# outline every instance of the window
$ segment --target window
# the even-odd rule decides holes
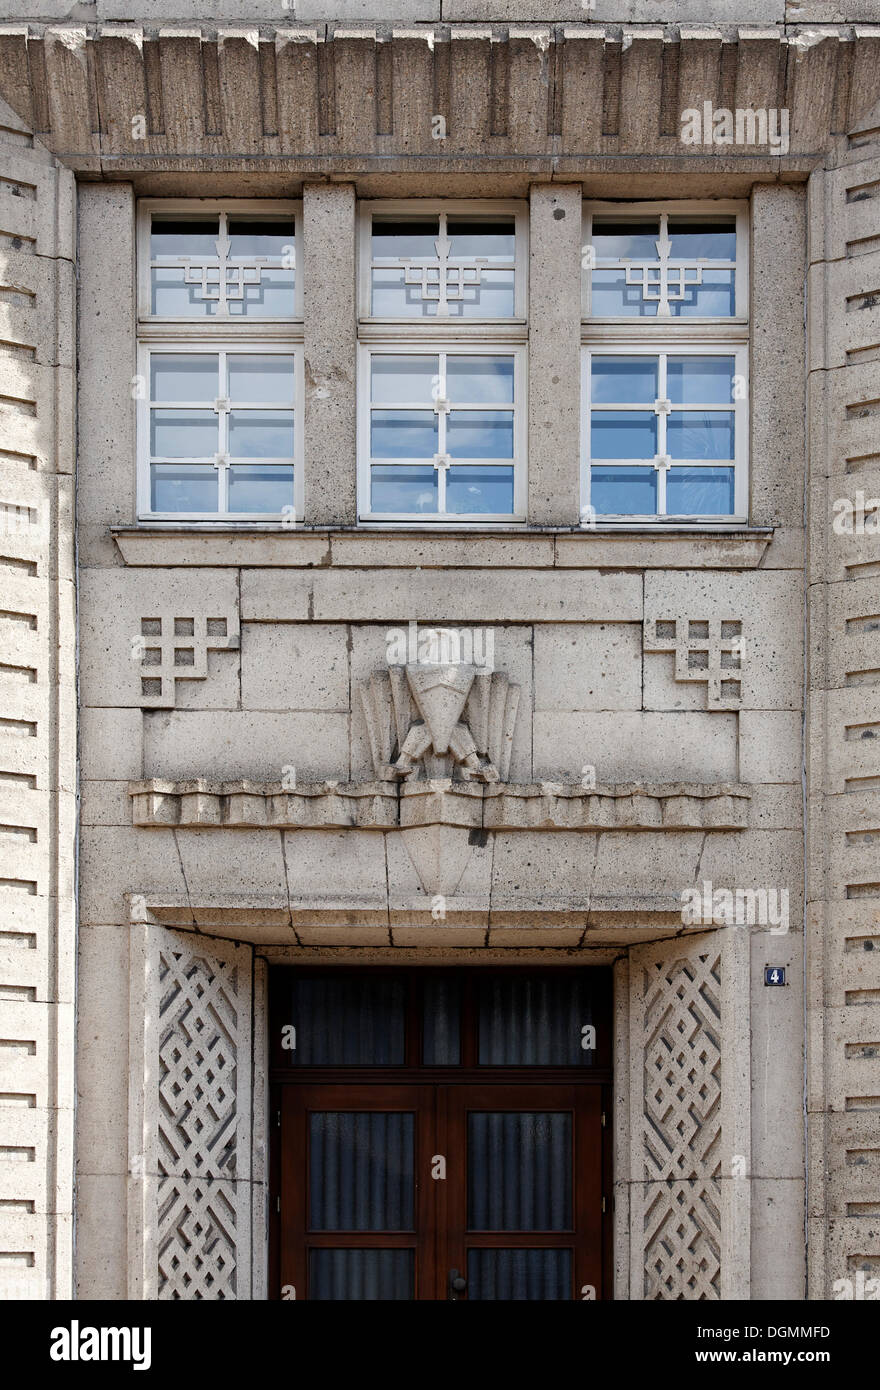
[[[302,334],[301,287],[297,273],[297,211],[295,203],[226,201],[220,203],[146,200],[141,204],[139,232],[138,511],[140,518],[293,522],[302,518]]]
[[[584,273],[583,423],[584,517],[587,523],[747,520],[748,508],[748,289],[746,211],[740,204],[714,203],[596,205],[586,210]]]
[[[403,203],[366,204],[361,211],[360,272],[359,516],[372,521],[519,521],[525,518],[526,470],[526,224],[523,204],[435,203],[417,200]]]

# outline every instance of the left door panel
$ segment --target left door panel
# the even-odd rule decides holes
[[[281,1255],[280,1280],[288,1298],[345,1301],[401,1301],[434,1299],[435,1251],[428,1187],[434,1142],[432,1088],[415,1086],[326,1085],[283,1087],[281,1107]]]

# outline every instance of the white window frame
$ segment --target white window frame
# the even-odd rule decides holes
[[[302,201],[286,199],[195,198],[142,198],[137,206],[138,370],[141,386],[137,402],[137,444],[136,473],[137,521],[223,526],[244,524],[291,528],[304,523],[304,426]],[[232,351],[289,355],[295,358],[294,443],[294,490],[292,514],[210,512],[154,512],[150,510],[149,353],[154,351],[196,354]],[[152,214],[157,213],[178,215],[239,216],[270,214],[294,218],[294,315],[290,317],[164,317],[151,314],[150,237]]]
[[[138,308],[139,322],[142,326],[161,325],[164,332],[169,332],[172,324],[189,331],[213,328],[228,332],[240,331],[250,334],[267,327],[284,325],[289,334],[291,324],[301,324],[303,316],[302,235],[302,202],[295,200],[240,199],[174,199],[144,198],[139,201],[137,214],[138,276]],[[150,241],[151,221],[153,213],[179,214],[182,218],[196,213],[207,217],[221,214],[246,216],[263,214],[288,215],[294,218],[294,315],[280,318],[212,315],[201,318],[152,315],[151,310]]]
[[[692,529],[747,525],[749,510],[749,393],[748,382],[750,327],[749,236],[749,202],[731,199],[679,199],[641,202],[590,201],[583,208],[582,307],[581,470],[582,525],[611,529],[632,526],[652,530],[686,525]],[[597,517],[590,514],[590,379],[589,358],[592,351],[630,356],[668,354],[735,355],[737,375],[745,379],[745,398],[735,401],[736,456],[735,461],[735,511],[734,515],[688,517],[682,514],[645,516],[636,513]],[[590,316],[592,267],[586,250],[592,245],[593,217],[599,214],[616,218],[661,216],[692,217],[732,216],[736,218],[735,317],[679,316]]]
[[[528,205],[524,200],[500,199],[415,199],[373,200],[362,202],[359,209],[358,253],[358,311],[362,339],[370,336],[370,327],[376,327],[380,333],[392,330],[399,339],[408,336],[438,336],[443,330],[466,333],[480,325],[490,325],[498,332],[524,333],[527,320],[528,292]],[[510,216],[514,218],[515,245],[514,268],[514,316],[501,318],[475,316],[439,318],[433,315],[423,317],[373,317],[371,313],[372,219],[374,214],[405,217],[453,216]]]
[[[582,346],[581,384],[582,490],[585,512],[589,526],[618,526],[632,523],[664,526],[680,524],[745,524],[748,513],[748,346],[731,342],[655,340],[649,344],[642,335],[628,340],[597,342]],[[735,433],[734,478],[734,514],[663,514],[640,515],[635,513],[593,515],[591,511],[590,471],[592,461],[590,453],[591,427],[591,363],[593,356],[643,357],[660,358],[658,377],[658,400],[665,400],[665,359],[669,356],[733,356],[735,374],[743,378],[744,394],[732,400]],[[658,471],[658,507],[665,502],[667,469],[660,467]],[[674,462],[671,467],[725,467],[726,461],[709,460],[691,465],[683,460]],[[658,453],[663,454],[662,442],[668,415],[658,410]],[[652,408],[648,404],[621,404],[614,407],[644,413]],[[648,459],[614,460],[616,466],[646,466]],[[692,407],[711,411],[713,405]],[[674,406],[671,413],[688,408]]]
[[[303,419],[303,350],[301,345],[262,339],[198,335],[185,339],[178,337],[142,341],[138,348],[138,374],[144,386],[138,398],[137,421],[137,488],[138,518],[143,521],[172,521],[181,524],[192,522],[226,524],[242,522],[280,524],[290,527],[302,522],[304,482],[303,475],[304,424]],[[185,512],[153,512],[150,508],[151,489],[150,416],[150,358],[153,353],[165,355],[175,353],[186,355],[217,354],[223,363],[226,354],[282,355],[294,357],[295,398],[292,407],[294,414],[294,469],[293,513]],[[225,468],[218,481],[220,500],[224,502],[228,478]],[[223,379],[222,365],[218,373],[218,381]],[[253,459],[254,464],[274,461]],[[212,465],[199,463],[207,468]]]
[[[417,527],[434,526],[520,524],[525,520],[527,505],[526,453],[528,432],[527,410],[528,392],[526,349],[524,345],[482,338],[465,341],[437,337],[429,342],[402,342],[394,338],[388,341],[361,343],[358,350],[358,479],[359,517],[366,521],[384,523],[406,523]],[[371,363],[373,356],[436,356],[440,354],[463,356],[511,356],[514,362],[514,386],[513,419],[514,453],[508,464],[514,469],[514,513],[371,513]],[[430,460],[401,460],[396,461],[399,466],[430,465]],[[445,470],[439,469],[438,502],[445,492]],[[481,404],[474,403],[475,408],[493,409],[493,402]],[[393,465],[395,460],[384,460]]]
[[[726,327],[739,328],[749,323],[749,204],[740,200],[683,200],[628,202],[596,201],[585,203],[583,212],[582,317],[594,325],[624,324],[630,334],[636,327],[641,331],[649,327],[661,332],[680,327],[686,334],[701,326],[710,326],[715,332]],[[591,312],[592,270],[587,252],[592,245],[593,218],[599,214],[624,219],[631,217],[667,216],[688,217],[734,216],[736,220],[735,315],[722,317],[672,316],[658,320],[657,316],[593,316]]]
[[[472,199],[416,198],[367,200],[361,203],[358,212],[357,295],[358,307],[358,524],[419,529],[458,526],[470,529],[503,526],[520,527],[527,519],[528,382],[527,377],[528,303],[528,203],[521,199]],[[371,402],[370,358],[373,352],[395,355],[453,353],[482,356],[503,354],[514,357],[514,511],[505,514],[377,513],[371,512],[370,427]],[[514,315],[507,317],[375,317],[371,316],[372,222],[374,214],[393,217],[514,217]]]

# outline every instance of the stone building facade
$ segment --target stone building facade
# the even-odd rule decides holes
[[[587,1220],[591,1296],[621,1299],[832,1299],[880,1274],[880,810],[877,508],[880,494],[880,8],[874,0],[534,3],[513,0],[217,0],[179,19],[173,6],[43,3],[31,17],[6,0],[0,35],[0,467],[4,523],[0,615],[0,1289],[13,1298],[279,1298],[285,1263],[278,1014],[269,1022],[272,982],[316,966],[367,982],[381,969],[611,976],[607,1034],[586,1049],[608,1070],[604,1128],[588,1132],[604,1167]]]

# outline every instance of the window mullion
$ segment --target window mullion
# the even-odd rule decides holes
[[[446,513],[446,489],[447,469],[445,465],[447,441],[447,412],[445,405],[447,398],[447,354],[444,350],[439,355],[438,369],[439,373],[440,398],[444,403],[444,408],[438,412],[438,457],[444,461],[444,465],[437,469],[438,496],[437,500],[438,512],[442,514]],[[441,222],[441,235],[445,235],[445,222]],[[445,213],[440,216],[445,219]]]

